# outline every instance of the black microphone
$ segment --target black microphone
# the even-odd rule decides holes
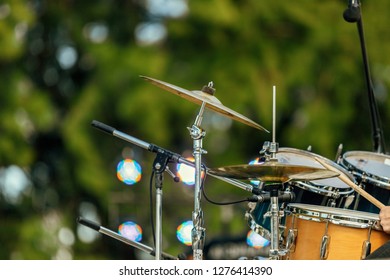
[[[343,17],[346,21],[351,23],[359,21],[361,19],[361,15],[360,6],[359,0],[349,0],[348,3],[348,8],[344,11],[343,16]]]
[[[295,193],[291,192],[285,192],[283,193],[278,195],[278,201],[281,202],[291,202],[295,201],[296,195],[295,197]],[[262,203],[263,202],[270,201],[271,199],[271,195],[268,193],[263,193],[265,194],[257,195],[253,196],[248,199],[251,202],[258,202]]]

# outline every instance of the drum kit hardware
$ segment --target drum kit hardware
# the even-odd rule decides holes
[[[194,163],[176,153],[136,138],[98,121],[92,121],[92,126],[121,139],[157,154],[152,166],[156,184],[156,223],[155,232],[156,240],[154,248],[130,240],[81,217],[79,223],[148,253],[154,256],[156,260],[165,259],[181,259],[162,252],[162,192],[164,171],[169,172],[168,163],[183,163],[195,169],[194,199],[194,209],[192,213],[193,228],[191,233],[193,254],[191,259],[202,260],[205,241],[204,213],[201,207],[202,171],[206,174],[252,193],[254,197],[249,201],[245,218],[250,228],[264,238],[270,241],[268,255],[260,257],[274,260],[285,259],[363,259],[373,250],[390,240],[390,236],[381,231],[378,213],[362,211],[358,208],[364,198],[379,210],[389,203],[380,201],[383,197],[374,197],[369,189],[378,187],[386,191],[390,192],[390,183],[386,175],[390,173],[390,159],[385,154],[364,152],[349,152],[342,154],[340,144],[335,162],[312,152],[279,146],[275,139],[275,86],[273,93],[273,120],[272,141],[265,141],[260,152],[260,161],[254,164],[243,164],[209,168],[202,164],[202,155],[207,153],[203,148],[202,141],[206,133],[201,127],[204,110],[207,108],[252,127],[267,132],[262,126],[226,107],[214,95],[215,91],[212,81],[200,91],[190,91],[149,77],[141,76],[144,80],[201,106],[192,127],[187,128],[193,141],[193,149]],[[245,182],[258,179],[259,185]],[[348,208],[354,203],[353,209]]]
[[[152,166],[156,184],[156,224],[155,231],[156,241],[153,248],[130,240],[81,217],[79,223],[148,253],[154,256],[156,260],[165,259],[181,259],[162,252],[162,192],[164,171],[169,172],[168,163],[183,163],[194,168],[195,172],[194,197],[194,209],[192,213],[193,228],[191,233],[193,254],[191,259],[202,260],[206,234],[204,223],[204,213],[201,207],[201,202],[202,172],[213,177],[255,194],[248,204],[248,209],[245,215],[249,227],[262,237],[270,241],[268,255],[260,257],[274,260],[285,259],[363,259],[373,250],[390,240],[390,236],[381,231],[378,213],[362,211],[356,205],[362,205],[362,197],[379,209],[389,202],[378,201],[384,197],[373,197],[369,188],[379,187],[383,190],[390,192],[390,183],[386,176],[390,171],[390,158],[383,154],[364,152],[348,152],[342,155],[340,145],[334,162],[313,152],[284,147],[280,148],[275,138],[275,86],[273,93],[273,120],[272,141],[265,141],[260,152],[260,160],[255,164],[241,164],[210,168],[202,164],[202,155],[208,153],[203,148],[203,139],[207,133],[201,128],[203,113],[206,108],[259,130],[269,132],[263,127],[238,113],[226,107],[214,96],[215,91],[212,81],[200,91],[191,91],[145,76],[140,77],[161,88],[199,105],[200,109],[192,126],[187,128],[193,141],[193,149],[194,163],[178,154],[129,135],[110,126],[94,120],[91,126],[157,154]],[[245,182],[258,179],[259,185]],[[355,206],[349,210],[354,201]]]
[[[263,126],[227,107],[215,95],[214,83],[210,82],[200,90],[189,90],[146,76],[139,76],[149,83],[200,106],[199,110],[191,127],[186,127],[193,142],[192,152],[195,162],[190,161],[179,154],[131,136],[110,126],[94,120],[91,125],[98,129],[156,154],[152,167],[155,178],[156,200],[156,220],[154,248],[128,239],[80,216],[79,223],[154,256],[156,260],[165,259],[184,259],[180,257],[174,257],[162,251],[162,201],[163,175],[166,171],[172,176],[167,163],[183,163],[195,169],[194,197],[194,208],[192,212],[193,227],[191,232],[192,246],[192,260],[202,260],[206,236],[204,213],[201,206],[201,192],[205,179],[203,173],[254,194],[248,201],[248,209],[244,215],[249,227],[270,243],[267,255],[262,255],[257,259],[288,260],[341,260],[364,259],[374,250],[390,240],[390,236],[383,232],[379,222],[379,210],[390,203],[390,157],[385,154],[385,145],[369,74],[367,58],[363,56],[373,130],[374,152],[358,151],[343,152],[342,143],[338,147],[334,161],[311,152],[311,146],[306,150],[284,147],[280,147],[276,139],[276,86],[273,87],[272,141],[265,141],[260,151],[260,160],[254,164],[241,164],[210,168],[202,164],[202,156],[208,152],[202,148],[206,132],[201,126],[205,109],[207,109],[258,130],[269,133]],[[354,5],[348,7],[343,17],[349,22],[357,22],[360,36],[363,36],[359,1],[351,1]],[[361,37],[362,51],[366,48]],[[357,15],[356,10],[360,17],[355,19],[350,15]],[[259,181],[259,185],[253,184],[253,180]]]
[[[197,90],[192,91],[188,90],[182,88],[150,77],[144,76],[140,76],[140,77],[154,85],[155,85],[165,90],[181,97],[194,103],[210,109],[213,111],[237,121],[262,131],[268,132],[269,131],[260,125],[239,113],[234,111],[227,107],[222,104],[214,95],[215,89],[212,88],[213,84],[211,81],[208,86],[204,86],[201,91]]]
[[[272,141],[265,141],[260,152],[260,160],[254,164],[242,164],[208,168],[202,162],[202,156],[208,152],[203,149],[203,142],[206,132],[201,126],[205,109],[209,109],[224,116],[261,131],[269,133],[269,131],[257,123],[224,105],[215,95],[214,83],[210,82],[200,90],[187,90],[169,83],[145,76],[139,76],[151,84],[200,106],[199,110],[192,126],[187,128],[193,143],[192,151],[195,162],[190,161],[178,154],[129,135],[101,122],[93,121],[92,126],[112,135],[156,154],[152,167],[156,186],[156,220],[154,248],[128,239],[80,216],[79,223],[150,254],[157,260],[164,259],[184,259],[162,252],[162,192],[164,171],[172,175],[168,168],[168,163],[183,163],[195,169],[194,197],[194,208],[192,212],[193,227],[191,232],[192,246],[192,260],[204,260],[203,252],[206,236],[206,231],[204,223],[204,213],[201,206],[201,192],[205,179],[203,173],[254,194],[248,201],[248,209],[245,214],[248,226],[262,237],[270,241],[266,255],[261,255],[254,259],[291,260],[343,260],[364,259],[372,252],[390,240],[390,236],[383,232],[379,222],[379,210],[390,203],[390,157],[385,154],[385,143],[381,129],[366,56],[364,62],[373,132],[374,148],[375,152],[357,151],[343,152],[342,143],[338,147],[334,161],[311,152],[311,148],[304,150],[279,146],[275,136],[276,104],[276,86],[273,87]],[[352,1],[353,7],[349,6],[343,17],[349,22],[357,22],[363,51],[365,49],[363,35],[359,1]],[[359,14],[358,19],[350,16]],[[259,184],[252,184],[255,179]]]
[[[213,168],[209,169],[210,173],[215,175],[229,178],[251,180],[259,180],[265,182],[274,182],[285,183],[291,181],[309,181],[314,180],[334,177],[338,176],[338,173],[328,170],[308,166],[294,165],[283,163],[271,161],[259,164],[255,164],[227,166],[218,168]]]

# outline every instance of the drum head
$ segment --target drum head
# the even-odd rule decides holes
[[[347,152],[343,155],[343,161],[349,170],[350,169],[360,177],[365,176],[367,181],[371,181],[374,185],[389,189],[390,189],[390,157],[384,154],[375,153],[371,152],[359,151],[353,151]]]

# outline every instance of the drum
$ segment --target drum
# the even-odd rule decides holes
[[[369,254],[390,240],[390,236],[382,231],[379,222],[378,214],[346,209],[305,204],[290,203],[286,209],[286,218],[285,245],[288,250],[287,259],[300,260],[356,260],[363,259]]]
[[[307,182],[297,181],[288,183],[293,187],[296,197],[295,202],[329,206],[336,206],[342,208],[346,206],[345,204],[350,202],[345,198],[354,193],[354,190],[336,176],[332,178],[314,180]],[[290,148],[280,148],[276,156],[279,162],[295,165],[301,165],[319,168],[324,168],[315,158],[319,158],[328,164],[336,168],[339,172],[344,174],[354,182],[354,178],[346,169],[334,162],[321,156],[308,151],[301,150]]]
[[[345,207],[353,201],[354,197],[349,198],[349,195],[353,194],[354,190],[337,177],[332,178],[322,179],[307,182],[301,182],[299,181],[286,183],[283,190],[294,192],[295,196],[294,202],[330,206]],[[353,177],[347,170],[333,162],[323,157],[310,152],[291,148],[279,148],[278,152],[276,156],[279,162],[295,165],[301,165],[313,167],[324,168],[314,157],[318,157],[330,165],[335,167],[339,172],[344,174],[353,181],[355,181]],[[266,218],[265,215],[270,209],[270,202],[256,203],[249,203],[249,209],[246,213],[246,219],[250,228],[268,240],[270,233],[270,218]],[[279,206],[280,211],[283,211],[287,203],[280,203]],[[280,220],[280,224],[285,225],[283,216]]]
[[[377,153],[360,151],[351,151],[344,154],[341,160],[341,164],[356,178],[356,180],[367,192],[386,205],[390,205],[390,157],[386,155]],[[374,213],[379,213],[379,209],[363,197],[357,196],[354,202],[353,210],[366,211]]]

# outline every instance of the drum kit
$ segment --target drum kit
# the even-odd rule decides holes
[[[202,188],[206,177],[204,173],[252,193],[254,198],[249,202],[245,217],[249,227],[264,238],[270,241],[269,250],[264,258],[275,260],[299,260],[364,259],[367,255],[390,239],[390,235],[384,234],[379,223],[379,209],[389,203],[390,189],[390,158],[386,154],[358,151],[354,151],[341,154],[333,161],[311,152],[292,148],[280,148],[275,138],[275,86],[273,92],[273,122],[272,141],[266,141],[260,152],[260,160],[255,164],[246,164],[209,168],[202,163],[202,156],[205,152],[202,141],[206,134],[201,125],[205,108],[261,131],[269,132],[260,125],[223,105],[214,95],[215,91],[212,81],[200,91],[191,91],[150,77],[140,76],[146,81],[180,97],[200,105],[200,109],[192,126],[187,128],[193,141],[193,150],[194,162],[188,160],[175,153],[128,135],[98,121],[91,122],[94,127],[157,154],[152,168],[156,177],[156,223],[155,232],[156,240],[154,248],[129,240],[86,219],[79,218],[80,223],[153,255],[157,259],[176,258],[162,252],[162,196],[163,174],[169,162],[184,163],[195,168],[193,224],[191,235],[192,241],[192,260],[204,260],[203,251],[205,240],[204,214],[201,206]],[[255,185],[244,181],[256,180],[261,183]]]
[[[390,235],[385,234],[380,225],[378,212],[386,205],[390,205],[390,157],[385,154],[385,143],[375,100],[365,48],[359,0],[352,0],[343,14],[344,19],[348,22],[356,22],[359,33],[370,109],[375,152],[361,151],[350,151],[343,154],[341,144],[333,161],[311,152],[287,147],[279,147],[275,135],[275,106],[276,90],[273,86],[273,122],[272,141],[266,141],[260,151],[260,160],[254,164],[246,164],[209,168],[202,163],[202,155],[206,153],[202,146],[206,132],[201,126],[205,108],[259,130],[268,132],[264,127],[223,105],[214,95],[215,91],[212,81],[200,90],[191,91],[150,77],[140,76],[146,81],[162,89],[201,106],[193,124],[188,130],[193,143],[194,162],[190,161],[178,154],[121,132],[112,127],[96,121],[91,122],[94,127],[157,154],[153,164],[156,186],[156,220],[154,248],[128,239],[93,222],[80,217],[78,221],[82,224],[152,255],[158,259],[181,259],[162,252],[162,192],[164,171],[172,175],[167,166],[169,162],[182,163],[194,167],[195,171],[193,223],[191,234],[193,255],[191,259],[198,260],[204,259],[203,250],[205,242],[204,214],[201,205],[201,191],[207,175],[211,176],[252,193],[253,197],[249,200],[245,218],[250,228],[269,241],[269,250],[262,258],[276,260],[343,260],[364,259],[372,252],[390,240]],[[252,184],[255,179],[259,184]]]

